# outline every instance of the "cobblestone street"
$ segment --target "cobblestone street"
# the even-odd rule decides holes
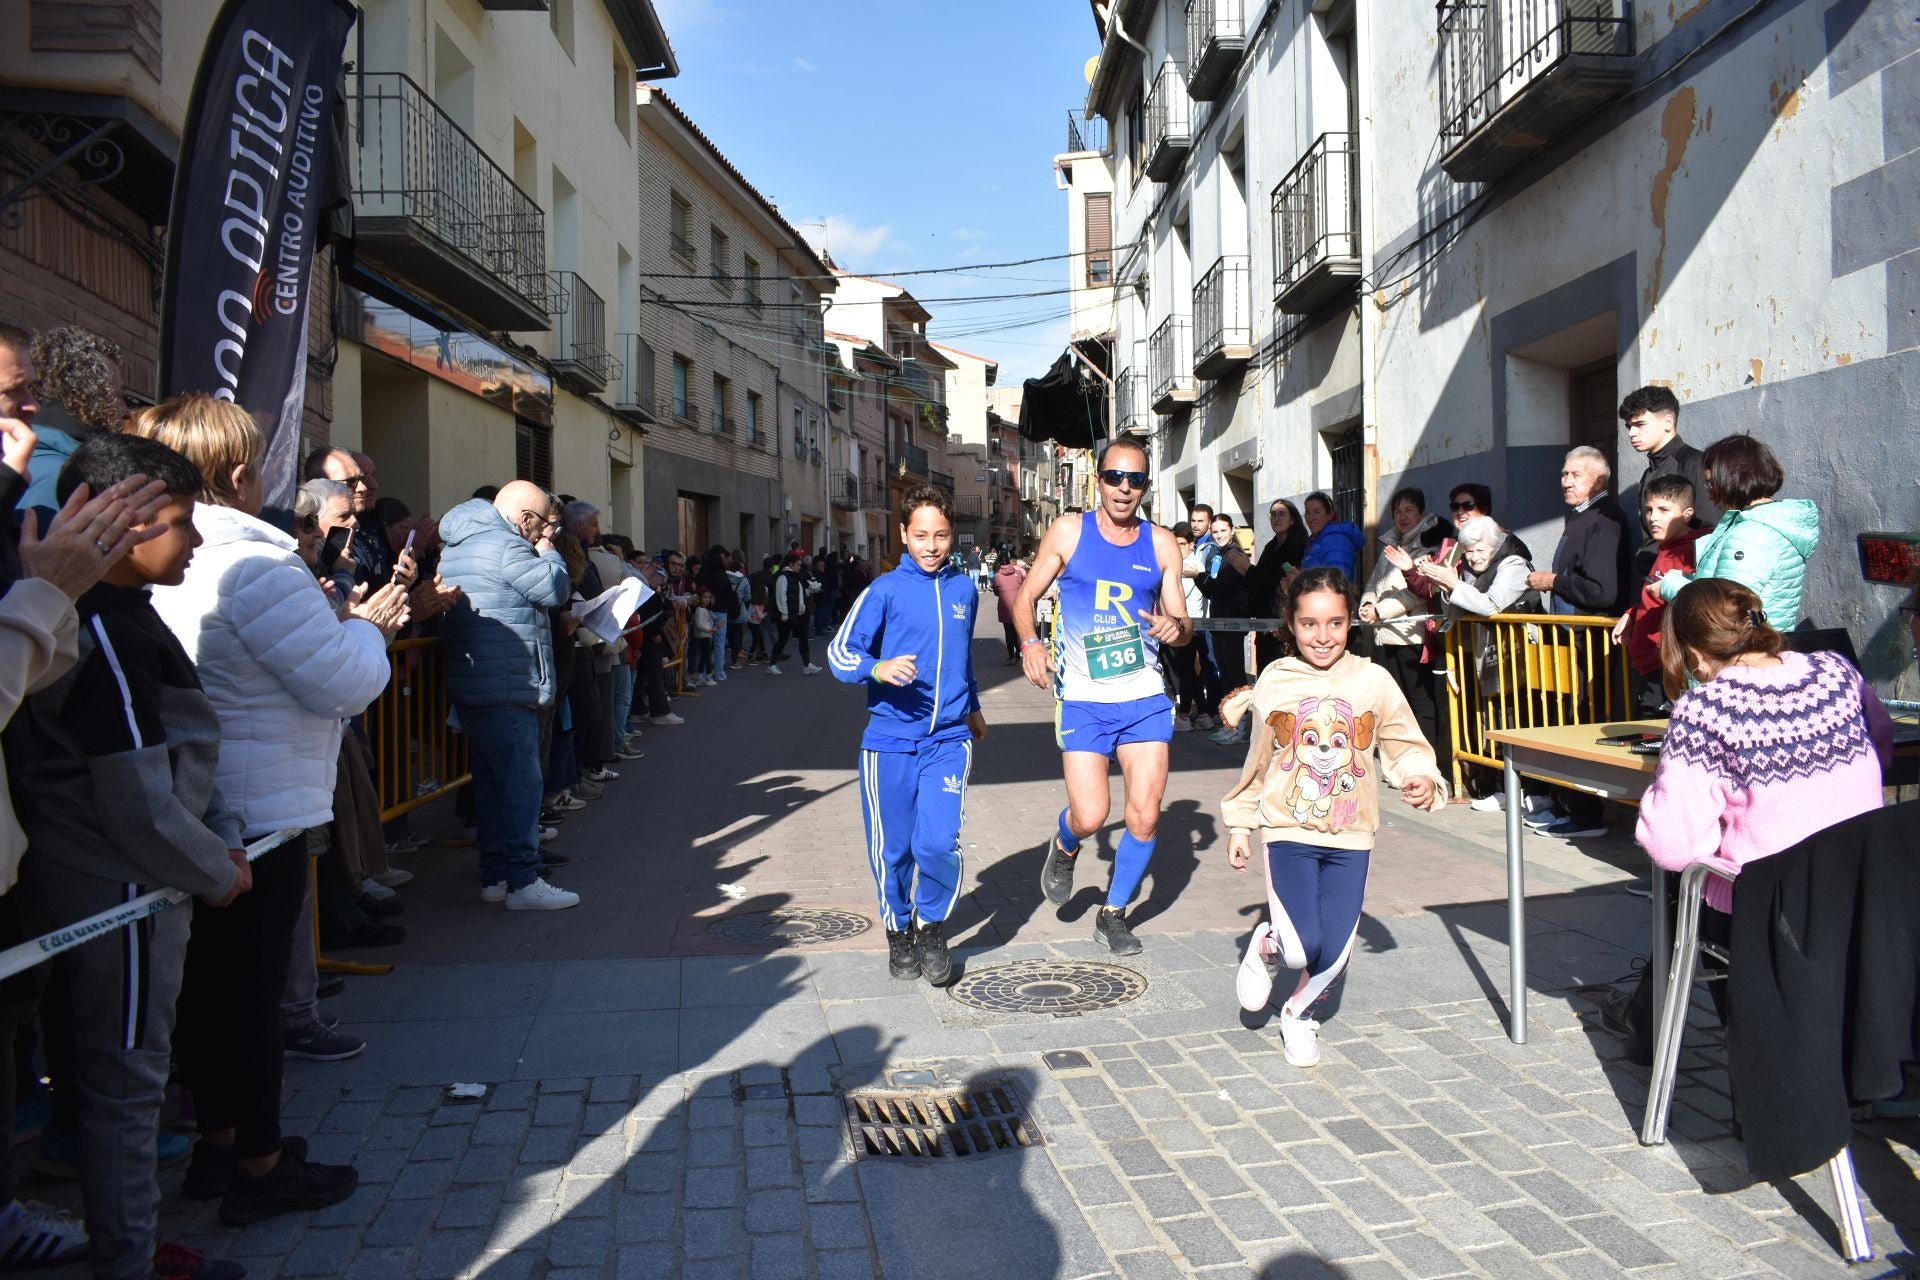
[[[684,706],[687,726],[646,731],[644,758],[562,831],[573,864],[552,878],[586,897],[574,912],[514,916],[476,902],[469,850],[433,844],[413,857],[406,946],[352,957],[396,961],[392,976],[355,978],[331,1008],[370,1048],[344,1064],[289,1063],[289,1131],[310,1133],[316,1157],[356,1162],[364,1184],[344,1205],[232,1232],[205,1207],[169,1200],[163,1220],[177,1238],[245,1261],[254,1277],[753,1277],[759,1280],[938,1277],[1802,1276],[1843,1274],[1824,1174],[1779,1187],[1748,1184],[1731,1124],[1719,1039],[1705,1000],[1686,1049],[1671,1146],[1645,1149],[1635,1141],[1646,1085],[1573,987],[1622,978],[1645,947],[1647,903],[1622,891],[1633,858],[1620,831],[1592,856],[1536,839],[1530,847],[1532,1038],[1516,1046],[1503,1033],[1506,950],[1499,816],[1453,807],[1429,818],[1396,804],[1379,849],[1361,943],[1316,1071],[1288,1067],[1275,1032],[1237,1009],[1231,972],[1260,909],[1258,880],[1231,872],[1213,813],[1238,757],[1191,734],[1177,742],[1162,838],[1139,919],[1146,950],[1123,965],[1146,984],[1135,1000],[1082,1016],[986,1011],[887,977],[878,926],[833,942],[769,950],[709,933],[713,918],[798,905],[873,914],[850,769],[862,712],[859,692],[791,669],[780,679],[751,668]],[[976,757],[965,839],[970,888],[953,930],[969,971],[1014,960],[1113,960],[1090,936],[1104,870],[1087,869],[1065,909],[1045,908],[1036,886],[1041,844],[1062,796],[1043,695],[1015,681],[982,631],[990,737]],[[977,1090],[1004,1082],[1028,1105],[1043,1146],[934,1163],[854,1154],[842,1093],[932,1083]],[[1894,1274],[1920,1218],[1911,1123],[1863,1125],[1854,1145],[1880,1259],[1853,1274]],[[448,1101],[455,1080],[490,1084],[484,1102]],[[444,831],[452,811],[433,809],[418,829]]]

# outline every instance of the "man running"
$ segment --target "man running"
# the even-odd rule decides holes
[[[1192,631],[1185,609],[1181,561],[1172,532],[1143,521],[1137,515],[1148,481],[1146,448],[1133,440],[1116,440],[1105,447],[1099,460],[1097,509],[1056,520],[1044,537],[1012,611],[1025,675],[1039,688],[1053,687],[1058,702],[1056,726],[1068,796],[1042,870],[1041,886],[1048,902],[1062,906],[1071,894],[1075,861],[1083,840],[1103,828],[1109,813],[1108,756],[1117,758],[1123,773],[1125,829],[1119,840],[1106,902],[1096,915],[1095,936],[1120,956],[1142,950],[1123,915],[1144,877],[1155,843],[1160,806],[1167,780],[1173,713],[1157,663],[1160,645],[1183,645]],[[1057,581],[1061,590],[1050,652],[1036,634],[1035,605]]]

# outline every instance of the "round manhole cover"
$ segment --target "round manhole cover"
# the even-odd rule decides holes
[[[950,988],[953,998],[974,1008],[997,1012],[1042,1013],[1066,1015],[1114,1007],[1138,998],[1146,991],[1147,981],[1141,974],[1121,966],[1092,962],[1028,960],[970,969]]]
[[[740,944],[777,947],[804,946],[850,938],[869,930],[872,921],[856,913],[837,909],[796,907],[722,917],[708,926],[709,934]]]

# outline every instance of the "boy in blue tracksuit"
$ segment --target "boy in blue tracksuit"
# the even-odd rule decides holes
[[[896,569],[875,579],[855,602],[829,648],[829,667],[840,681],[867,684],[870,720],[863,736],[859,768],[869,864],[876,878],[892,976],[944,985],[953,975],[943,924],[959,896],[962,868],[959,839],[974,742],[986,735],[970,653],[979,593],[949,561],[953,532],[951,499],[943,489],[921,484],[904,495],[902,534],[906,552]]]

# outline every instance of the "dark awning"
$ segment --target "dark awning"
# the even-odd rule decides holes
[[[1043,377],[1025,380],[1019,422],[1020,435],[1034,441],[1055,441],[1067,447],[1094,449],[1096,439],[1109,436],[1107,391],[1104,384],[1087,372],[1071,350],[1064,352]]]

